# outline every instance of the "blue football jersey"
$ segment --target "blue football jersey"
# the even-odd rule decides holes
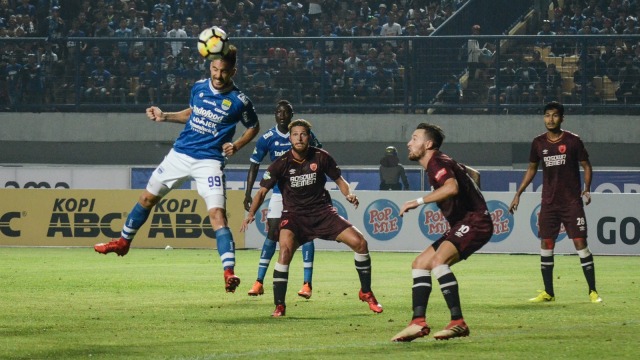
[[[271,163],[275,160],[291,149],[291,145],[288,132],[284,134],[278,130],[277,125],[270,129],[257,139],[256,145],[250,159],[252,163],[260,164],[268,153]],[[312,131],[311,134],[310,145],[316,147],[321,147],[321,145],[313,133]],[[276,185],[273,190],[274,193],[281,193]]]
[[[225,92],[220,92],[214,89],[210,79],[204,79],[195,83],[191,91],[190,107],[192,112],[184,128],[174,143],[174,150],[197,159],[212,159],[224,161],[225,157],[222,150],[222,145],[228,142],[232,142],[236,129],[236,125],[240,122],[248,129],[258,125],[258,118],[251,100],[234,85],[231,89]]]

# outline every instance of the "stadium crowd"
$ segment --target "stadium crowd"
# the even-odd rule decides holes
[[[533,44],[529,44],[526,48],[504,53],[499,64],[490,63],[480,73],[480,78],[474,85],[471,77],[468,89],[473,89],[476,98],[486,98],[489,103],[512,104],[542,104],[555,100],[570,104],[583,103],[605,103],[638,104],[640,99],[640,43],[637,38],[629,37],[610,40],[601,38],[588,42],[586,47],[582,43],[564,39],[554,40],[555,35],[639,35],[638,18],[640,14],[640,5],[637,1],[619,0],[569,0],[562,2],[554,1],[548,14],[537,25],[537,30],[528,34],[542,36]]]
[[[271,104],[278,99],[286,98],[297,104],[319,104],[321,95],[327,103],[367,104],[400,102],[408,85],[403,83],[411,42],[381,39],[386,36],[427,36],[454,14],[467,0],[338,1],[214,0],[0,0],[0,103],[5,110],[20,104],[110,103],[115,104],[184,103],[193,82],[206,76],[206,63],[197,53],[195,38],[203,28],[218,25],[243,44],[238,80],[256,104]],[[589,56],[580,58],[580,49],[570,42],[541,40],[521,56],[488,58],[476,73],[462,79],[457,73],[458,83],[450,77],[435,100],[446,103],[542,103],[553,99],[575,104],[584,96],[589,100],[637,103],[640,97],[640,49],[638,44],[621,41],[603,42],[588,52]],[[596,34],[637,34],[640,8],[636,0],[556,0],[531,35]],[[338,37],[363,37],[362,41],[327,41]],[[306,38],[299,41],[264,40],[273,37]],[[33,36],[37,41],[2,41]],[[155,38],[163,41],[134,41],[135,38]],[[311,41],[308,37],[323,37],[322,41]],[[562,58],[563,62],[549,61],[550,57]],[[608,95],[604,94],[607,87],[615,89]],[[130,40],[114,42],[112,38],[124,38]]]
[[[197,36],[202,29],[215,25],[224,29],[232,38],[372,36],[428,35],[467,0],[377,1],[278,1],[136,0],[126,1],[106,0],[58,1],[0,0],[0,38],[40,37],[47,40],[34,42],[0,42],[0,102],[4,104],[72,103],[78,99],[85,102],[124,103],[150,103],[161,93],[165,103],[185,102],[194,81],[203,77],[206,67],[202,58],[196,55],[195,42],[186,40]],[[404,50],[394,41],[367,42],[356,47],[326,48],[324,69],[319,66],[322,61],[317,44],[310,41],[300,41],[295,47],[261,41],[253,44],[243,54],[241,74],[248,93],[258,102],[288,97],[298,102],[315,102],[320,91],[319,87],[337,101],[344,96],[351,96],[357,100],[369,101],[373,98],[392,97],[401,86],[401,54]],[[185,39],[181,41],[151,42],[110,42],[97,40],[108,37],[137,38]],[[75,37],[88,37],[87,41],[70,41]],[[79,85],[75,76],[79,71],[81,80]]]

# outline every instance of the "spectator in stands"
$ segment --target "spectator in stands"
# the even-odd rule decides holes
[[[9,56],[9,61],[5,69],[3,74],[6,78],[7,84],[7,93],[9,100],[9,104],[13,107],[22,103],[23,84],[22,77],[22,73],[23,65],[17,62],[18,56],[12,52]]]
[[[348,77],[353,77],[358,68],[358,66],[357,68],[358,63],[362,61],[358,56],[356,51],[352,48],[349,48],[348,53],[348,57],[344,60],[345,70]]]
[[[467,41],[467,48],[466,46],[467,57],[468,77],[470,82],[476,81],[481,78],[481,74],[485,66],[484,64],[480,62],[480,58],[482,50],[478,39],[472,38]],[[475,24],[477,25],[473,25],[471,31],[473,36],[479,36],[481,33],[481,29],[480,25]]]
[[[529,66],[535,69],[536,73],[539,75],[546,71],[547,67],[547,65],[545,61],[541,59],[541,54],[538,50],[534,50],[532,54],[532,58],[529,62]]]
[[[618,77],[622,69],[626,67],[626,57],[622,48],[621,47],[617,47],[614,52],[614,56],[609,59],[606,66],[606,74],[610,80],[615,82],[618,81]]]
[[[516,69],[514,84],[506,89],[507,100],[506,98],[507,103],[532,103],[532,100],[539,82],[539,77],[535,69],[528,63],[524,62]]]
[[[581,29],[584,21],[587,17],[583,14],[583,6],[578,2],[574,4],[573,9],[573,17],[572,15],[571,20],[572,26],[576,29]]]
[[[304,13],[302,9],[297,9],[294,13],[294,17],[293,17],[291,26],[292,28],[292,32],[294,36],[298,36],[302,32],[307,33],[311,27],[311,23],[308,17]]]
[[[558,7],[557,6],[554,10],[554,14],[553,18],[550,23],[552,23],[550,27],[552,31],[557,32],[559,28],[563,27],[563,19],[564,17],[562,8]]]
[[[555,36],[556,34],[555,32],[551,30],[551,24],[550,20],[546,19],[544,21],[543,19],[541,30],[536,34],[539,36]],[[553,42],[553,39],[541,39],[536,42],[536,45],[542,47],[547,46],[551,46]]]
[[[594,80],[595,72],[590,65],[589,66],[583,58],[577,61],[577,70],[573,73],[574,87],[572,90],[572,101],[575,102],[581,103],[583,96],[585,97],[587,102],[591,102],[597,99],[596,98]]]
[[[112,103],[119,104],[126,104],[127,100],[131,87],[131,79],[128,67],[126,61],[121,60],[117,65],[110,70],[111,74],[111,83]]]
[[[155,71],[152,63],[146,62],[144,65],[144,70],[138,76],[138,87],[135,92],[135,104],[143,103],[147,103],[151,104],[156,102],[156,92],[158,85],[158,80],[159,80],[157,72]]]
[[[66,48],[66,57],[65,55],[66,62],[70,71],[73,66],[78,63],[80,58],[87,48],[87,41],[75,41],[67,40],[65,50]],[[87,36],[79,27],[79,19],[74,19],[71,24],[71,28],[67,34],[67,37],[83,37]]]
[[[172,29],[167,32],[167,37],[176,39],[180,38],[187,39],[187,33],[181,28],[181,24],[180,20],[176,19],[172,21]],[[172,41],[170,44],[173,56],[177,56],[181,50],[184,44],[184,41]]]
[[[582,26],[578,31],[578,35],[590,35],[597,34],[599,33],[599,29],[593,26],[592,25],[592,18],[588,17],[582,22]]]
[[[365,63],[362,61],[357,63],[357,71],[353,74],[352,89],[352,94],[355,100],[362,102],[367,100],[371,94],[371,91],[373,87],[373,75],[367,68]]]
[[[128,28],[128,20],[124,17],[119,20],[119,28],[115,30],[114,35],[115,37],[127,39],[132,38],[133,36],[132,30]],[[120,41],[117,45],[119,49],[122,54],[129,54],[129,48],[131,43],[124,41]]]
[[[134,49],[131,54],[127,62],[132,76],[138,76],[140,72],[142,72],[144,68],[144,63],[142,53],[136,49]]]
[[[506,93],[508,87],[512,87],[515,83],[515,61],[512,59],[508,59],[506,62],[505,67],[501,68],[498,73],[495,77],[493,86],[489,87],[488,92],[488,97],[489,103],[504,103],[506,100]]]
[[[617,34],[617,32],[613,26],[613,23],[611,19],[607,18],[606,17],[603,21],[603,27],[600,29],[599,34],[604,35],[613,35]]]
[[[447,81],[436,95],[436,101],[441,103],[448,104],[461,104],[463,97],[463,92],[462,87],[456,75],[451,75],[447,80]],[[438,111],[446,113],[451,109],[448,108],[444,108]]]
[[[558,72],[554,63],[549,63],[545,71],[541,73],[540,80],[540,95],[543,99],[543,103],[548,103],[552,101],[560,101],[561,97],[562,89],[562,74]]]
[[[111,94],[110,84],[111,86],[111,74],[105,67],[105,63],[103,58],[99,58],[96,62],[96,67],[90,74],[86,83],[86,88],[84,92],[85,100],[88,102],[93,102],[106,103]]]
[[[396,22],[397,18],[395,13],[389,13],[387,22],[382,25],[380,33],[380,36],[402,36],[402,29],[401,25]],[[397,46],[395,41],[392,41],[393,46],[396,47]]]
[[[618,83],[619,85],[615,93],[619,102],[627,104],[637,104],[640,97],[640,68],[634,64],[630,56],[625,56],[625,64],[618,74]]]
[[[257,72],[251,75],[251,85],[248,92],[252,99],[256,103],[267,103],[272,101],[271,92],[272,88],[272,84],[271,75],[268,71],[267,64],[260,62],[257,66]]]
[[[371,91],[374,96],[376,96],[376,103],[392,103],[394,100],[394,79],[393,74],[389,71],[385,70],[381,62],[379,60],[376,64],[376,69],[373,73],[373,87]]]
[[[592,22],[592,26],[596,27],[599,31],[604,28],[604,23],[607,18],[606,18],[602,9],[600,6],[595,6],[593,14],[593,16],[591,16]]]
[[[344,64],[339,63],[333,67],[331,74],[331,90],[328,96],[329,102],[338,104],[343,102],[348,101],[348,93],[349,85],[348,83],[349,79],[346,75]]]

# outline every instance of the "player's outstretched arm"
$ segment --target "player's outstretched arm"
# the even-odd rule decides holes
[[[253,199],[251,206],[245,219],[243,220],[240,231],[243,232],[247,230],[249,225],[255,220],[255,215],[260,206],[263,202],[269,190],[265,187],[261,187],[256,193]]]
[[[357,208],[359,205],[359,201],[356,195],[352,193],[348,182],[341,176],[339,178],[335,180],[335,182],[341,192],[345,197],[348,202],[352,204]]]
[[[246,185],[245,196],[243,204],[246,211],[249,211],[252,203],[252,199],[251,195],[253,186],[255,182],[258,172],[259,168],[259,164],[251,162],[250,167],[247,174]]]
[[[169,122],[180,123],[185,124],[189,118],[191,114],[191,108],[184,109],[178,112],[163,112],[160,108],[155,106],[152,106],[146,109],[146,114],[149,119],[153,121],[160,122]]]
[[[514,213],[517,209],[519,202],[520,196],[531,182],[535,176],[538,168],[538,162],[530,162],[526,172],[520,185],[509,207],[509,212]]]

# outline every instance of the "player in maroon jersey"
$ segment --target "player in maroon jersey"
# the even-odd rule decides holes
[[[339,215],[333,206],[329,192],[325,189],[326,177],[332,178],[347,201],[357,207],[359,203],[357,196],[351,192],[349,185],[341,175],[341,170],[328,152],[309,145],[311,130],[311,125],[307,120],[299,119],[289,123],[289,137],[292,148],[272,163],[264,174],[260,184],[260,188],[255,194],[247,216],[242,225],[241,231],[245,231],[250,223],[255,220],[255,214],[263,202],[268,191],[277,184],[283,196],[283,209],[280,223],[279,238],[280,251],[278,260],[274,268],[273,277],[274,300],[276,308],[271,316],[277,317],[284,316],[286,311],[285,301],[288,278],[288,268],[294,253],[299,246],[316,238],[339,241],[347,245],[355,252],[355,265],[359,276],[361,287],[359,294],[360,301],[367,302],[372,311],[379,313],[383,311],[382,307],[377,301],[371,289],[371,262],[368,249],[368,245],[361,232],[348,221]]]
[[[462,315],[457,279],[449,267],[466,259],[489,241],[493,233],[493,223],[489,214],[485,200],[478,187],[479,182],[479,173],[473,169],[457,162],[439,150],[445,137],[441,128],[433,124],[420,123],[408,143],[409,159],[418,162],[426,171],[434,190],[423,197],[405,202],[400,211],[401,215],[426,203],[436,203],[449,223],[451,229],[414,259],[412,266],[413,285],[412,290],[413,316],[408,326],[393,337],[392,341],[410,341],[430,334],[430,328],[426,321],[426,310],[432,287],[432,272],[438,281],[451,315],[451,321],[444,329],[434,334],[434,338],[445,340],[469,335],[469,328]]]
[[[540,213],[538,222],[539,226],[538,236],[541,240],[541,271],[545,290],[535,297],[530,299],[531,302],[544,302],[555,301],[553,285],[554,252],[555,242],[560,230],[561,224],[565,227],[567,234],[572,240],[577,251],[588,286],[590,301],[597,304],[602,301],[596,290],[594,260],[587,243],[587,225],[582,198],[587,206],[590,202],[590,188],[592,177],[592,169],[587,151],[582,141],[577,135],[562,129],[561,125],[564,119],[564,106],[557,102],[549,102],[544,109],[544,121],[547,131],[533,139],[529,158],[530,162],[527,170],[510,206],[510,213],[516,211],[519,204],[520,196],[533,179],[541,162],[543,167],[543,182]],[[581,188],[579,165],[584,169],[584,188]]]

